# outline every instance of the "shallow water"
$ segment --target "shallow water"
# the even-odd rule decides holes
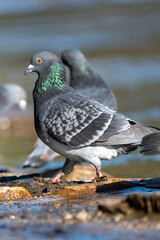
[[[47,0],[31,0],[27,1],[13,0],[8,0],[4,1],[0,0],[1,7],[0,12],[0,83],[9,82],[13,82],[23,85],[27,91],[29,107],[32,107],[32,91],[36,77],[36,73],[25,77],[24,72],[29,63],[32,54],[41,50],[51,50],[59,55],[65,48],[76,47],[83,51],[89,60],[97,69],[116,94],[120,111],[136,120],[155,125],[160,127],[160,96],[159,92],[160,88],[160,69],[159,65],[160,59],[160,13],[160,1],[134,0],[130,1],[124,0],[119,1],[89,0],[85,1],[61,0],[53,1]],[[18,135],[13,133],[1,137],[0,142],[1,153],[0,154],[0,164],[4,165],[20,167],[31,149],[36,138],[34,134],[30,135],[26,134],[24,129],[24,134]],[[136,153],[125,156],[121,156],[106,164],[116,168],[111,172],[128,176],[129,171],[133,177],[131,164],[134,162],[137,168],[139,163],[148,164],[148,161],[154,161],[154,169],[159,169],[159,157],[147,158]],[[57,160],[54,166],[58,166],[63,163]],[[141,171],[139,171],[139,175],[143,174],[143,166]],[[118,165],[122,166],[118,173],[119,166]],[[126,167],[128,170],[126,174]]]

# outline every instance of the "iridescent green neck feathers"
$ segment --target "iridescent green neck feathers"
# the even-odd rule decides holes
[[[64,79],[65,75],[65,70],[63,66],[59,63],[58,62],[54,62],[53,65],[51,65],[49,73],[43,82],[41,82],[39,89],[38,87],[38,92],[42,93],[43,91],[47,91],[49,88],[53,88],[54,87],[60,90],[62,90],[66,84],[63,79]]]

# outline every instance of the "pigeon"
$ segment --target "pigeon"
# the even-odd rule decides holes
[[[70,49],[63,51],[61,55],[61,59],[63,63],[69,67],[71,75],[70,84],[70,86],[79,91],[83,94],[89,97],[93,98],[99,102],[109,107],[110,109],[117,110],[117,102],[116,98],[114,94],[109,87],[104,81],[101,77],[96,71],[90,64],[82,53],[82,52],[77,49]]]
[[[70,69],[71,76],[70,82],[70,86],[79,91],[83,94],[87,96],[91,97],[103,104],[114,110],[117,110],[117,102],[116,98],[114,94],[109,87],[95,70],[89,63],[85,57],[80,50],[76,49],[66,49],[68,50],[64,50],[61,54],[61,59],[65,65],[69,67]],[[26,160],[23,165],[24,168],[28,167],[37,168],[44,166],[44,165],[59,155],[57,154],[48,147],[43,145],[43,143],[39,140],[38,140],[35,145],[32,152],[31,153]]]
[[[47,163],[56,157],[60,155],[59,154],[55,152],[45,144],[38,138],[33,148],[33,149],[29,155],[27,159],[23,164],[23,168],[31,167],[32,168],[38,168],[42,167]]]
[[[144,153],[142,154],[150,156],[152,155],[156,155],[160,154],[160,134],[158,131],[157,133],[153,133],[143,137],[142,142],[140,148],[140,153]]]
[[[27,95],[24,89],[20,86],[16,84],[8,83],[6,84],[0,84],[0,129],[2,130],[6,130],[10,127],[11,123],[10,118],[12,111],[15,107],[17,107],[21,110],[23,111],[25,110],[27,106],[27,102],[26,101]]]
[[[21,109],[21,110],[25,110],[27,105],[26,99],[27,97],[25,90],[20,86],[16,84],[9,83],[7,84],[1,84],[0,87],[0,116],[5,116],[10,110],[12,108],[15,106],[19,106],[17,107]]]
[[[102,177],[101,168],[101,160],[109,160],[121,154],[126,154],[136,149],[141,143],[143,137],[148,134],[160,131],[158,128],[144,125],[133,120],[113,110],[93,99],[83,95],[66,83],[66,75],[65,68],[61,60],[57,56],[50,52],[45,51],[43,52],[35,53],[32,57],[29,65],[25,72],[25,74],[36,72],[38,75],[33,92],[34,108],[34,119],[36,132],[40,139],[53,150],[67,158],[61,172],[51,180],[53,183],[61,181],[62,177],[72,171],[75,162],[87,162],[93,165],[96,170],[95,180],[96,180]]]

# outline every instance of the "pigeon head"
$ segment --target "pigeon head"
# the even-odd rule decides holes
[[[64,51],[61,54],[61,59],[65,65],[66,65],[71,68],[75,66],[79,66],[81,67],[84,63],[85,65],[86,60],[84,56],[81,51],[80,51],[77,49],[68,49]]]
[[[54,87],[61,90],[66,84],[66,79],[65,70],[64,66],[62,62],[57,56],[50,52],[44,51],[45,52],[40,52],[33,55],[32,57],[29,65],[25,72],[25,75],[29,74],[27,73],[35,72],[37,73],[39,77],[38,80],[38,92],[42,92],[41,93]]]
[[[88,84],[88,86],[94,82],[96,83],[98,78],[100,78],[100,77],[95,70],[90,64],[80,50],[76,49],[69,49],[62,52],[61,57],[62,62],[70,68],[71,77],[70,84],[72,87],[76,89],[86,87]]]
[[[54,62],[56,62],[60,64],[62,64],[60,60],[57,56],[50,52],[44,51],[43,52],[39,52],[33,55],[32,57],[29,65],[25,72],[25,75],[27,75],[27,74],[32,72],[36,72],[40,75],[47,71],[51,66]]]
[[[24,89],[20,86],[16,84],[8,83],[9,84],[4,84],[0,85],[0,96],[1,104],[3,104],[3,108],[4,107],[8,109],[14,106],[18,106],[21,110],[25,110],[27,105],[26,99],[27,97],[27,95]]]

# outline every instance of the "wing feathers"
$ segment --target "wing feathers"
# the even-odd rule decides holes
[[[68,95],[64,100],[63,96],[56,101],[50,102],[48,111],[44,123],[48,132],[48,134],[58,141],[64,144],[79,147],[91,145],[115,145],[136,144],[140,144],[142,137],[150,133],[159,131],[157,129],[137,123],[121,114],[111,110],[108,108],[91,99],[86,98],[81,95],[76,96],[72,95]],[[52,104],[54,104],[54,108],[53,109]]]

